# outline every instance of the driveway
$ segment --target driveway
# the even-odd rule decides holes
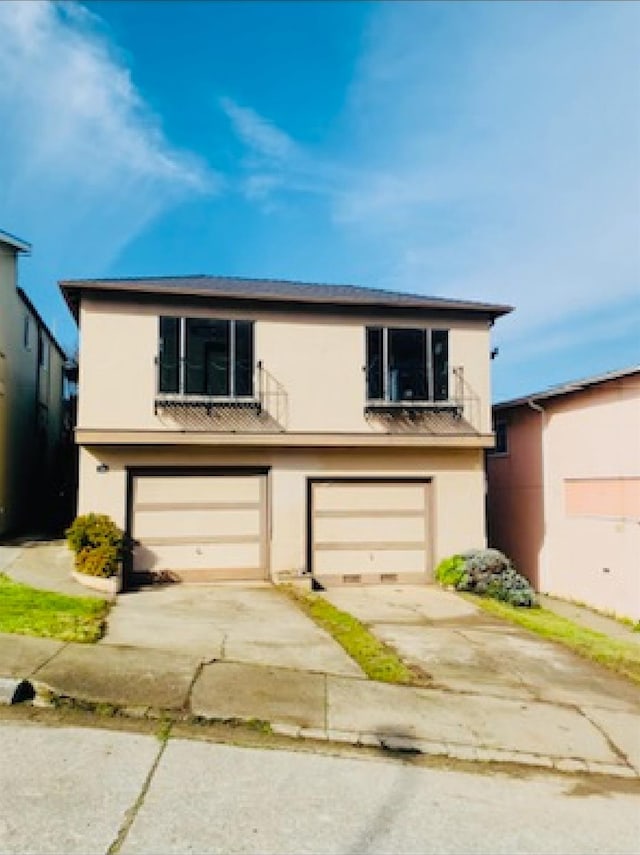
[[[431,676],[433,687],[461,693],[479,694],[572,705],[579,703],[613,711],[640,711],[640,691],[630,683],[560,647],[519,628],[492,617],[458,595],[433,586],[374,586],[368,587],[339,587],[328,590],[322,594],[336,606],[352,614],[369,627],[376,636],[393,647],[406,660],[417,665]]]
[[[177,585],[153,587],[119,595],[109,616],[107,633],[99,644],[154,649],[199,656],[203,661],[221,660],[249,663],[351,676],[363,676],[361,670],[334,640],[301,612],[286,596],[271,586]]]

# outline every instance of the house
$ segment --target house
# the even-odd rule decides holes
[[[0,232],[0,536],[13,532],[38,530],[49,521],[53,505],[63,420],[63,370],[66,359],[64,352],[25,293],[17,284],[18,255],[29,253],[31,248],[28,243],[5,232]]]
[[[489,331],[495,319],[509,311],[508,307],[360,288],[206,276],[182,277],[63,281],[60,286],[80,329],[79,403],[76,439],[80,449],[79,512],[105,512],[129,533],[136,543],[130,571],[171,574],[184,580],[275,579],[311,571],[323,584],[430,580],[435,561],[460,549],[485,544],[484,450],[493,444],[490,410]]]
[[[640,366],[563,385],[496,405],[493,409],[497,448],[487,458],[489,535],[491,544],[508,554],[538,590],[631,618],[640,620]]]

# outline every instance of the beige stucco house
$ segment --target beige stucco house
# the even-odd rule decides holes
[[[168,572],[184,580],[273,579],[310,572],[324,584],[429,580],[438,558],[485,541],[484,451],[493,444],[490,409],[489,330],[495,319],[509,311],[508,307],[343,286],[321,286],[288,282],[196,276],[143,279],[64,281],[60,285],[80,328],[79,412],[76,436],[80,449],[79,511],[107,513],[135,539],[132,571]]]
[[[19,255],[31,251],[29,243],[0,231],[0,536],[15,532],[40,529],[46,525],[50,513],[63,420],[63,373],[66,357],[56,340],[25,293],[18,286],[17,268]]]
[[[640,620],[640,366],[560,386],[494,406],[494,417],[497,445],[487,460],[489,507],[489,534],[491,544],[507,553],[538,590]]]

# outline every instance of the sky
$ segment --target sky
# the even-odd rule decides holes
[[[66,349],[75,349],[76,329],[56,286],[60,278],[205,273],[359,285],[512,305],[516,311],[495,323],[491,344],[500,350],[492,364],[493,400],[517,397],[562,382],[640,364],[640,4],[624,2],[186,2],[14,2],[0,2],[0,228],[32,243],[32,255],[20,259],[20,282]]]

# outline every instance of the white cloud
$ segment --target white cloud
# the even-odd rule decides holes
[[[89,9],[77,3],[19,2],[0,4],[0,182],[3,188],[2,227],[20,233],[34,244],[34,259],[22,267],[28,276],[52,278],[63,275],[100,275],[122,250],[149,222],[171,206],[191,196],[216,192],[221,182],[218,176],[193,154],[175,148],[166,137],[158,119],[135,86],[127,66],[101,29],[101,22]]]
[[[241,106],[232,99],[224,96],[220,101],[220,105],[230,120],[235,133],[251,150],[268,159],[278,161],[284,161],[299,154],[298,146],[288,135],[271,122],[251,108]]]

